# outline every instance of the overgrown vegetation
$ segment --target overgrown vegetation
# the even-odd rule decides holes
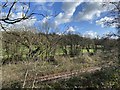
[[[47,83],[39,83],[42,84],[37,87],[41,86],[42,88],[42,85],[46,87],[45,88],[53,89],[60,88],[67,88],[71,89],[78,88],[97,88],[95,89],[100,88],[120,88],[119,82],[120,84],[120,79],[119,75],[120,71],[119,69],[120,69],[118,66],[112,66],[110,67],[104,68],[103,67],[101,71],[96,71],[93,73],[86,73],[82,75],[68,79],[69,80],[63,80],[57,81],[52,83],[50,82],[46,84]]]

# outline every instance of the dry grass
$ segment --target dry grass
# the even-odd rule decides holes
[[[78,70],[88,67],[94,66],[99,64],[100,62],[101,61],[96,59],[98,58],[95,56],[90,57],[87,55],[80,55],[82,56],[72,58],[68,57],[58,56],[55,57],[56,61],[57,62],[51,62],[41,61],[31,62],[33,61],[24,63],[21,62],[17,64],[14,64],[4,65],[2,68],[3,73],[2,71],[3,83],[3,87],[8,86],[12,83],[16,82],[14,81],[19,81],[24,80],[25,74],[27,69],[28,71],[29,76],[33,76],[34,77],[36,73],[40,75],[39,76],[47,75],[50,74],[54,74],[62,72],[71,71]]]

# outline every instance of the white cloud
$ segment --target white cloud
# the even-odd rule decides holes
[[[53,12],[52,9],[52,5],[53,6],[55,2],[47,2],[46,0],[42,2],[40,2],[36,0],[35,1],[35,5],[36,3],[37,10],[42,11],[44,11],[50,14],[54,13]]]
[[[22,25],[27,26],[29,27],[34,25],[36,21],[37,21],[35,17],[34,17],[31,19],[23,20],[23,21],[16,23],[13,25],[20,26],[21,28]]]
[[[118,36],[114,36],[112,34],[114,34],[114,32],[108,31],[104,33],[103,36],[103,37],[107,37],[110,35],[112,35],[110,38],[109,36],[110,39],[118,39],[119,37]]]
[[[22,18],[24,14],[23,12],[19,12],[15,13],[12,12],[9,17],[12,21],[12,19]],[[2,18],[6,17],[7,13],[3,12],[2,12],[0,16],[2,16]]]
[[[48,20],[52,17],[48,16],[46,17],[44,17],[41,22],[41,23],[45,23],[49,21]]]
[[[83,35],[83,37],[93,38],[97,38],[97,32],[90,31],[86,31]]]
[[[56,31],[58,28],[56,23],[54,22],[52,17],[50,16],[46,16],[48,17],[45,17],[41,20],[43,21],[38,21],[38,24],[41,26],[40,29],[42,32],[46,32],[46,29],[48,33],[51,32],[56,32]],[[39,26],[38,25],[38,27],[39,27]]]
[[[120,37],[116,36],[112,36],[109,38],[114,39],[118,39]]]
[[[34,25],[37,20],[36,17],[31,17],[31,18],[24,20],[21,21],[14,24],[9,24],[2,22],[3,25],[9,28],[15,26],[13,27],[20,28],[23,26],[28,26],[29,27]],[[14,14],[16,13],[12,13],[10,17],[12,19],[22,18],[23,13],[21,12],[17,12],[19,13]],[[5,14],[6,16],[6,13],[2,13],[2,18]]]
[[[55,34],[59,35],[63,35],[63,33],[62,32],[58,32]]]
[[[100,17],[101,13],[105,12],[112,9],[110,8],[113,8],[113,6],[109,4],[108,6],[106,3],[106,7],[103,7],[103,3],[102,0],[99,2],[85,2],[86,6],[84,7],[83,7],[82,11],[78,12],[78,13],[74,18],[73,15],[76,10],[77,6],[78,6],[85,0],[79,0],[81,1],[73,2],[63,2],[63,4],[62,8],[63,12],[61,12],[58,14],[59,15],[55,17],[55,23],[59,25],[60,24],[61,24],[73,21],[78,21],[76,22],[81,21],[85,21],[92,20],[96,17]]]
[[[83,10],[78,13],[78,14],[75,18],[76,21],[87,20],[91,20],[95,17],[100,17],[100,15],[101,13],[106,11],[106,7],[103,7],[101,2],[88,2],[87,1],[86,6]]]
[[[107,17],[101,18],[101,19],[96,21],[97,26],[98,25],[101,25],[101,27],[105,27],[107,23],[107,22],[111,22],[114,18],[113,17],[109,17],[105,16]],[[116,27],[116,24],[112,24],[111,27]]]
[[[16,12],[19,12],[23,10],[23,6],[21,5],[15,4],[13,8]],[[25,7],[25,6],[24,5],[24,7]]]
[[[7,13],[5,12],[1,12],[0,15],[0,19],[2,19],[6,17]]]
[[[59,24],[57,25],[65,23],[70,22],[73,15],[75,11],[77,6],[82,2],[80,1],[78,2],[63,2],[63,4],[62,8],[63,12],[59,13],[58,16],[55,17],[55,20],[56,24]]]
[[[48,6],[50,7],[54,5],[55,2],[48,2],[47,5]]]
[[[76,31],[71,25],[67,30],[67,32],[75,32]]]

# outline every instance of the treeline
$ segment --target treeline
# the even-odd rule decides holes
[[[54,62],[54,57],[56,54],[56,52],[59,53],[59,49],[61,49],[64,55],[69,55],[72,57],[73,57],[80,54],[81,53],[80,50],[85,49],[86,49],[88,53],[92,55],[98,51],[96,50],[100,50],[99,49],[103,51],[109,51],[109,52],[114,49],[117,49],[117,39],[112,39],[108,37],[103,37],[100,39],[96,38],[94,39],[83,37],[79,35],[70,33],[61,35],[55,34],[56,33],[47,34],[39,32],[35,32],[31,30],[27,31],[19,31],[15,30],[17,31],[3,31],[2,34],[3,38],[2,39],[2,43],[3,49],[2,47],[3,55],[3,64],[7,63],[11,63],[21,61],[32,60],[36,61],[37,60],[48,60],[46,61],[53,60]],[[95,51],[92,53],[88,50],[92,49]]]

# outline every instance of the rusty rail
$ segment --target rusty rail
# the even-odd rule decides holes
[[[93,72],[97,70],[100,70],[102,68],[100,67],[90,67],[92,68],[88,68],[83,70],[78,71],[78,70],[70,72],[64,72],[56,74],[47,75],[43,76],[37,76],[34,80],[34,77],[28,77],[30,78],[26,80],[26,85],[27,83],[27,82],[31,82],[35,80],[36,84],[38,82],[43,82],[55,80],[60,79],[65,79],[69,78],[73,76],[76,76],[83,73],[88,72]],[[23,82],[23,81],[22,80],[22,82]]]

